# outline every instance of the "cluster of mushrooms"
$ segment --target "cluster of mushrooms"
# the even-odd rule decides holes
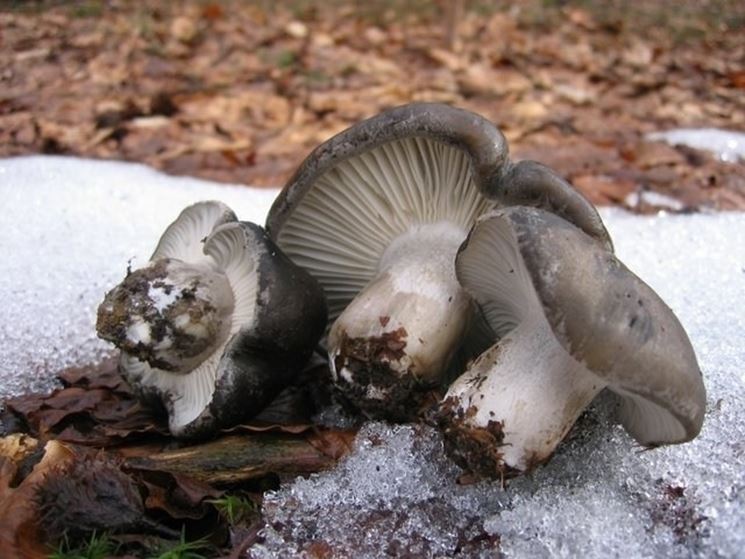
[[[619,261],[597,211],[578,191],[548,168],[533,161],[510,162],[504,137],[492,123],[473,113],[443,105],[419,103],[392,109],[351,127],[315,149],[288,182],[268,214],[265,228],[239,221],[230,209],[218,202],[202,202],[186,208],[163,235],[147,267],[132,272],[106,296],[98,311],[98,333],[121,349],[120,370],[144,400],[166,407],[172,434],[187,439],[206,436],[257,415],[296,376],[319,343],[327,351],[332,380],[345,399],[367,416],[402,421],[414,418],[433,389],[448,390],[430,417],[442,429],[449,454],[465,468],[484,476],[503,478],[525,472],[546,461],[588,404],[605,387],[617,395],[620,422],[635,440],[647,447],[690,441],[702,428],[706,394],[695,355],[683,327],[658,295]]]

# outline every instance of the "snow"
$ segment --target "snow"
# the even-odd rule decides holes
[[[639,217],[612,209],[602,212],[622,260],[654,288],[676,312],[689,333],[703,369],[708,393],[707,415],[701,436],[689,444],[642,452],[612,419],[609,403],[600,397],[548,464],[527,477],[506,483],[457,484],[461,472],[443,455],[441,438],[431,427],[368,423],[357,437],[354,451],[333,470],[290,482],[265,497],[265,543],[251,552],[256,558],[294,556],[378,557],[387,555],[492,557],[497,541],[507,557],[745,557],[745,346],[742,342],[745,320],[745,214],[731,214]],[[0,244],[4,257],[0,279],[0,396],[51,386],[51,374],[60,367],[88,362],[108,351],[93,333],[95,310],[105,291],[120,280],[131,258],[134,267],[144,264],[164,227],[189,203],[211,197],[228,203],[241,218],[261,222],[276,191],[217,185],[197,180],[168,177],[138,165],[44,157],[0,160],[0,193],[4,207]]]
[[[713,128],[681,128],[647,134],[646,139],[653,141],[663,141],[673,145],[684,145],[696,149],[709,151],[715,154],[721,161],[735,163],[741,160],[745,162],[745,133]]]
[[[657,208],[675,211],[680,211],[684,209],[684,204],[679,200],[658,192],[646,190],[632,192],[624,198],[624,204],[629,208],[636,208],[643,204],[653,206]]]

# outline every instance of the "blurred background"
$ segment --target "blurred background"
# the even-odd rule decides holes
[[[652,141],[647,134],[679,127],[712,127],[745,132],[745,2],[734,0],[671,1],[527,0],[519,2],[475,0],[338,0],[137,2],[133,1],[8,1],[0,2],[0,157],[33,153],[62,154],[143,162],[170,173],[252,185],[281,186],[312,148],[349,125],[389,107],[413,101],[440,101],[473,110],[495,121],[507,136],[514,158],[533,158],[554,167],[597,203],[616,204],[636,211],[718,209],[745,209],[745,162],[741,159],[724,161],[714,153]]]

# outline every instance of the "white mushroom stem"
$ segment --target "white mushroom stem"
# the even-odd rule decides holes
[[[467,371],[452,384],[445,398],[450,411],[466,428],[500,430],[503,437],[498,451],[502,461],[497,467],[521,471],[529,470],[548,459],[581,413],[605,385],[602,381],[569,355],[558,343],[547,321],[541,316],[523,322],[473,362]],[[469,461],[479,457],[464,457]]]
[[[394,378],[410,375],[419,381],[433,383],[438,381],[465,331],[470,313],[470,298],[463,290],[455,277],[454,266],[455,255],[466,234],[465,230],[448,222],[419,225],[394,239],[385,252],[378,266],[378,274],[352,301],[333,324],[329,336],[329,353],[335,380],[354,385],[368,385],[367,398],[384,400],[388,397],[386,383],[370,384],[366,373],[355,379],[362,361],[367,370],[385,368]],[[357,366],[350,366],[350,360],[355,362]]]

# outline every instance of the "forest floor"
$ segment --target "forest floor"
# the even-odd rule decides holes
[[[314,146],[352,124],[389,107],[413,101],[442,101],[476,111],[497,123],[510,141],[513,157],[536,159],[557,169],[596,202],[629,205],[630,194],[648,189],[678,199],[680,210],[745,208],[745,166],[723,162],[702,152],[645,141],[647,133],[678,127],[715,127],[745,131],[745,5],[734,1],[680,2],[657,1],[629,8],[628,3],[587,1],[557,2],[531,0],[514,4],[465,1],[457,18],[449,15],[457,0],[376,0],[369,2],[293,0],[286,2],[191,1],[159,4],[115,0],[78,2],[7,2],[0,4],[0,156],[34,153],[54,153],[145,162],[168,173],[262,186],[280,186]]]

